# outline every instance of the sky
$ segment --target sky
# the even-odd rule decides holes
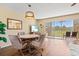
[[[57,26],[62,27],[60,26],[71,27],[73,26],[73,20],[66,20],[64,21],[56,21],[52,22],[52,26]]]

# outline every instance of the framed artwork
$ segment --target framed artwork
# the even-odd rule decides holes
[[[14,30],[21,30],[22,28],[22,22],[23,21],[14,19],[8,18],[7,19],[7,29]]]

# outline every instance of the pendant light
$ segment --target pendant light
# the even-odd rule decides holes
[[[34,15],[33,11],[30,11],[30,10],[25,13],[25,18],[29,20],[34,20]],[[28,4],[28,7],[31,8],[31,6],[32,5]]]

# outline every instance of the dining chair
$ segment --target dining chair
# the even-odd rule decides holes
[[[71,32],[66,32],[64,36],[62,37],[65,39],[66,41],[66,39],[71,37]]]
[[[39,47],[41,47],[41,46],[43,43],[45,36],[45,34],[40,34],[38,39],[32,42],[33,44]]]
[[[27,33],[23,32],[18,32],[17,35],[25,35]]]
[[[66,32],[65,39],[67,43],[74,42],[77,38],[77,32]]]
[[[66,32],[66,35],[63,36],[67,37],[70,37],[71,36],[71,32]]]
[[[21,55],[25,55],[23,51],[24,47],[25,48],[27,44],[28,43],[22,44],[17,35],[9,35],[9,38],[11,42],[13,47],[19,50],[17,51],[20,52]]]
[[[44,42],[45,36],[45,34],[41,34],[39,38],[38,39],[38,40],[33,41],[32,44],[37,47],[41,50],[41,55],[44,49],[42,46]]]
[[[78,39],[77,36],[77,32],[72,32],[72,35],[71,36],[73,40],[73,43],[77,43]]]
[[[71,32],[66,32],[64,36],[63,35],[64,38],[63,39],[69,44],[71,41]]]
[[[72,32],[72,37],[77,37],[77,32]]]

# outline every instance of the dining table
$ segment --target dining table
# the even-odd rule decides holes
[[[32,34],[28,34],[26,35],[20,35],[20,38],[23,39],[27,39],[38,38],[39,36],[40,35]]]
[[[29,34],[25,35],[21,35],[18,37],[22,40],[20,41],[27,41],[28,45],[29,44],[33,41],[39,38],[41,36],[34,34]]]
[[[20,35],[19,37],[21,41],[26,42],[27,42],[27,45],[30,45],[32,41],[36,40],[41,36],[34,34],[29,34],[25,35]]]

